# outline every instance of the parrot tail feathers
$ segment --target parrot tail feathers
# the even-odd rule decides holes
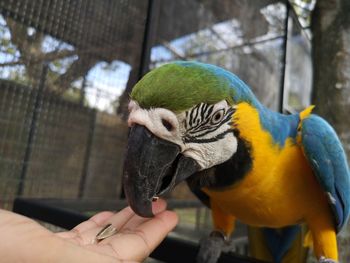
[[[303,245],[304,247],[313,248],[313,238],[310,230],[309,229],[305,235]]]

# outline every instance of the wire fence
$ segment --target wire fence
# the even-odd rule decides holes
[[[64,100],[46,92],[41,89],[32,89],[9,82],[0,82],[0,95],[3,100],[0,116],[1,127],[0,132],[0,153],[1,187],[2,205],[7,208],[16,196],[55,197],[65,198],[94,197],[117,198],[120,192],[121,168],[123,152],[126,136],[126,128],[124,123],[114,115]]]
[[[121,169],[127,130],[126,124],[116,115],[120,95],[125,88],[131,68],[140,58],[147,5],[133,1],[73,1],[69,0],[31,1],[22,0],[10,1],[0,1],[0,173],[0,206],[10,209],[15,196],[70,198],[118,198],[121,190]],[[129,27],[132,23],[134,32],[130,32]]]

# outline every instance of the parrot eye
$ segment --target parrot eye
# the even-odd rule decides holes
[[[212,125],[218,124],[223,118],[224,116],[224,109],[221,109],[217,111],[212,115],[211,122]]]
[[[162,119],[162,123],[163,125],[168,131],[172,131],[173,129],[173,125],[168,121],[164,119]]]

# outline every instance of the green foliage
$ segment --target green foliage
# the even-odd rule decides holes
[[[62,98],[66,101],[67,101],[75,103],[79,103],[81,99],[81,93],[79,89],[73,88],[71,88],[67,90],[62,94]],[[88,102],[84,98],[83,105],[87,106],[88,104]]]

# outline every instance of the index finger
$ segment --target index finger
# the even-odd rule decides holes
[[[157,215],[152,219],[141,224],[135,228],[135,234],[139,235],[143,238],[146,245],[149,250],[152,251],[159,245],[169,232],[173,230],[178,222],[178,217],[176,213],[168,210]]]
[[[108,245],[111,246],[115,253],[118,254],[119,258],[125,260],[132,260],[141,261],[145,259],[162,241],[166,236],[176,225],[178,221],[178,217],[175,212],[169,211],[163,211],[151,219],[142,223],[138,226],[133,229],[126,229],[117,234],[109,239]]]

